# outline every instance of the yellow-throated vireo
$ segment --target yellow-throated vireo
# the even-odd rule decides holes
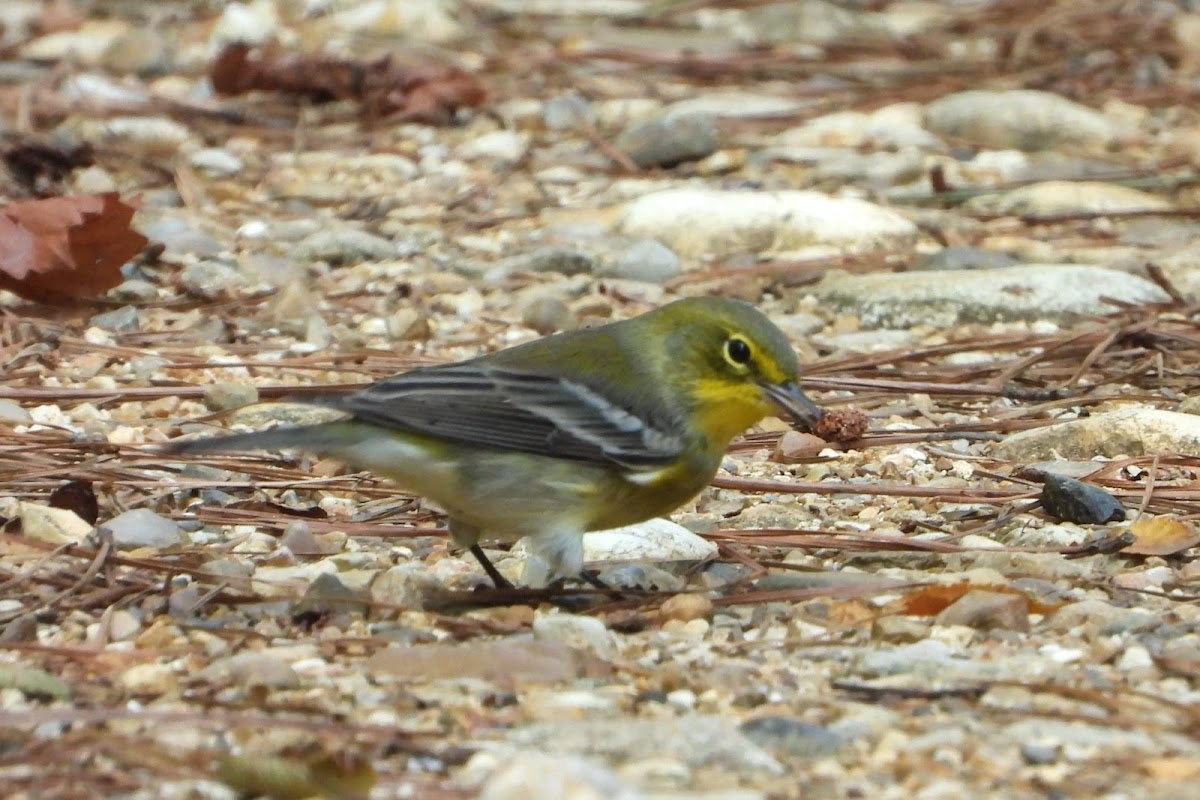
[[[574,578],[583,572],[583,533],[633,524],[670,512],[698,494],[713,479],[730,440],[764,417],[781,410],[810,430],[823,413],[798,387],[799,361],[784,334],[753,305],[729,298],[686,298],[628,320],[554,335],[462,362],[417,369],[377,382],[357,392],[307,401],[347,412],[346,420],[171,443],[169,450],[182,453],[297,448],[338,459],[388,478],[445,508],[453,540],[473,552],[496,585],[508,585],[478,546],[481,539],[526,540],[531,551],[549,564],[552,578]]]

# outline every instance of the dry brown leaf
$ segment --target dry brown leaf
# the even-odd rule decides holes
[[[1035,614],[1045,614],[1057,610],[1061,605],[1044,603],[1034,600],[1018,590],[1008,586],[998,585],[984,585],[962,582],[953,584],[942,584],[923,587],[906,596],[899,601],[898,613],[916,616],[935,616],[969,592],[978,590],[1025,596],[1029,604],[1029,612]]]
[[[254,55],[246,44],[236,43],[228,46],[217,55],[210,68],[210,80],[218,94],[235,95],[255,90],[276,91],[307,98],[315,102],[350,99],[362,102],[365,116],[371,119],[387,118],[438,124],[450,123],[457,108],[481,106],[487,98],[487,92],[477,78],[460,70],[440,65],[403,63],[387,56],[370,61],[355,61],[269,49]]]
[[[115,192],[98,195],[78,195],[12,203],[0,211],[0,286],[27,299],[54,305],[70,304],[81,299],[97,297],[124,281],[120,267],[145,247],[149,240],[129,226],[137,205],[123,203]]]
[[[1193,524],[1169,515],[1162,515],[1153,517],[1143,516],[1131,525],[1129,530],[1136,537],[1135,541],[1120,552],[1127,554],[1140,555],[1169,555],[1181,552],[1200,543],[1200,533]]]
[[[39,196],[56,195],[61,192],[55,189],[75,169],[92,165],[95,157],[93,147],[87,143],[69,147],[54,142],[32,137],[19,137],[0,152],[0,158],[15,180],[25,189]]]
[[[99,517],[99,503],[92,485],[90,481],[71,480],[53,490],[49,496],[48,503],[50,507],[69,510],[89,524],[95,525]]]
[[[901,603],[901,613],[909,615],[922,616],[934,616],[958,600],[968,592],[978,587],[965,582],[955,584],[935,585],[923,587],[904,597]]]

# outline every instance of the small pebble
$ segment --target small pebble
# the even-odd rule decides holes
[[[96,327],[115,332],[130,331],[137,331],[140,326],[140,320],[138,310],[131,306],[124,306],[120,308],[98,314],[91,318],[90,324]]]
[[[125,512],[100,524],[111,533],[115,545],[120,549],[151,548],[158,549],[176,547],[189,541],[187,534],[172,520],[161,516],[147,508],[137,508]]]
[[[180,275],[180,285],[191,295],[208,300],[219,299],[245,284],[245,280],[238,270],[227,264],[218,261],[204,260],[186,267]]]
[[[705,157],[716,151],[719,145],[716,123],[710,114],[673,114],[635,122],[625,129],[613,142],[616,148],[627,155],[638,167],[671,167],[687,161],[694,161]]]
[[[1075,479],[1047,472],[1040,499],[1044,511],[1054,519],[1081,524],[1096,524],[1124,520],[1127,513],[1120,501],[1104,490]]]
[[[577,323],[574,313],[560,298],[544,295],[534,298],[525,305],[522,311],[522,323],[541,334],[545,335],[560,331],[574,328]]]
[[[980,590],[971,590],[939,613],[935,619],[937,625],[960,625],[981,629],[1003,629],[1021,631],[1029,631],[1029,601],[1021,594]]]
[[[233,381],[222,381],[206,387],[203,397],[203,404],[211,411],[225,411],[256,403],[259,399],[258,390],[254,385],[248,383]]]
[[[787,431],[778,439],[771,459],[781,463],[797,463],[814,458],[823,450],[828,447],[828,443],[822,438],[809,433],[805,433],[797,431]]]
[[[665,601],[660,607],[659,614],[665,620],[688,621],[698,619],[707,619],[711,617],[714,607],[712,600],[706,594],[694,593],[685,593],[672,596]]]

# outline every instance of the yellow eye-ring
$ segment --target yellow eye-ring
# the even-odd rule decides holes
[[[727,359],[735,365],[743,366],[750,362],[752,358],[752,351],[748,342],[744,339],[737,336],[733,336],[728,339],[725,344],[725,354]]]

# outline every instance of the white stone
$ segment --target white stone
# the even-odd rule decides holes
[[[739,91],[709,93],[674,103],[665,110],[667,116],[702,114],[719,117],[748,118],[789,114],[801,110],[804,106],[804,102],[782,97],[752,94]]]
[[[899,214],[866,201],[833,197],[817,191],[791,191],[769,192],[691,188],[678,188],[647,194],[626,204],[616,224],[621,233],[658,239],[684,257],[721,257],[739,253],[766,253],[792,251],[808,247],[830,246],[844,251],[861,252],[880,247],[905,247],[917,239],[917,227]]]
[[[241,171],[245,165],[241,158],[224,148],[205,148],[194,153],[189,158],[191,165],[214,175],[225,176],[233,175]]]
[[[273,0],[255,0],[249,3],[228,3],[212,29],[209,40],[209,47],[215,51],[231,43],[261,44],[273,39],[280,27],[280,19]]]
[[[584,535],[584,553],[585,563],[616,561],[701,561],[714,558],[718,551],[717,545],[697,535],[681,525],[662,518],[657,518],[621,528],[592,532]]]
[[[88,66],[96,66],[112,42],[129,31],[129,22],[118,19],[85,21],[80,27],[73,30],[58,31],[32,40],[20,48],[22,58],[38,61],[69,61]]]
[[[997,194],[983,195],[973,198],[964,204],[965,209],[976,212],[1008,214],[1109,213],[1146,210],[1165,210],[1173,208],[1174,204],[1160,196],[1121,185],[1090,181],[1044,181]]]
[[[537,752],[522,752],[501,761],[499,767],[483,783],[478,800],[642,800],[642,794],[605,766],[574,755],[550,755]]]
[[[533,621],[532,630],[535,638],[548,641],[555,641],[576,649],[588,651],[602,659],[611,660],[618,655],[618,641],[614,634],[608,630],[603,621],[594,617],[562,613],[538,613]]]
[[[23,535],[29,538],[55,545],[80,543],[93,530],[93,526],[68,509],[56,508],[23,501],[18,506]]]
[[[482,135],[463,144],[459,150],[459,156],[468,159],[479,158],[510,162],[515,162],[524,155],[528,147],[528,137],[518,132],[503,130],[497,130]]]
[[[365,2],[346,4],[348,8],[334,16],[334,24],[340,30],[361,31],[380,36],[400,36],[428,42],[442,43],[461,36],[464,30],[448,10],[446,0],[369,0]]]
[[[1033,151],[1073,145],[1107,146],[1131,132],[1131,127],[1083,105],[1049,92],[1029,90],[989,91],[971,90],[942,97],[926,106],[924,123],[928,129],[940,135],[961,138],[993,148],[1014,148],[1026,151]]]

